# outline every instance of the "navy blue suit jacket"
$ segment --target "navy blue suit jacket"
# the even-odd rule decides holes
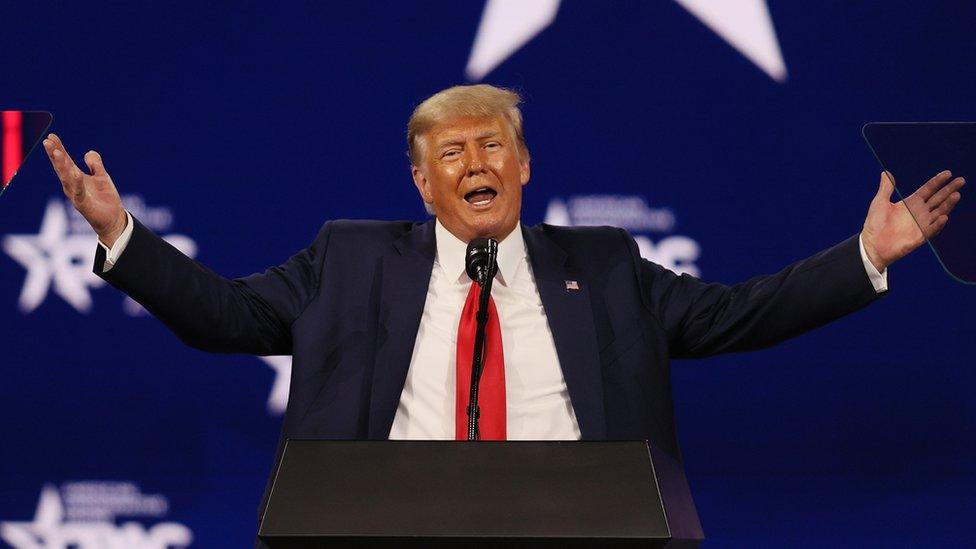
[[[434,222],[337,221],[326,222],[312,244],[278,267],[242,279],[227,280],[185,256],[137,222],[129,244],[111,271],[100,273],[104,254],[99,249],[95,270],[103,278],[138,301],[174,331],[187,344],[208,351],[294,356],[289,399],[281,438],[387,439],[409,366],[435,255]],[[680,276],[640,257],[636,244],[626,231],[609,227],[571,228],[540,225],[522,230],[529,257],[583,439],[649,440],[680,461],[670,386],[669,359],[763,348],[811,329],[860,308],[878,297],[863,267],[856,237],[775,273],[732,286],[705,283],[689,275]],[[565,281],[577,281],[580,290],[568,292]]]

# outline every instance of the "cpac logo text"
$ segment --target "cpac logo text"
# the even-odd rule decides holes
[[[184,525],[173,522],[159,522],[147,528],[141,522],[129,521],[117,525],[117,517],[134,517],[163,518],[168,512],[168,502],[165,497],[155,494],[143,494],[137,485],[127,482],[86,481],[65,483],[59,489],[49,485],[42,489],[33,520],[29,522],[7,521],[0,522],[0,539],[17,549],[175,549],[189,546],[193,538],[192,532]]]
[[[97,241],[97,237],[87,223],[69,203],[62,199],[52,199],[48,202],[37,234],[8,234],[2,240],[2,250],[27,271],[25,281],[18,299],[18,308],[25,314],[32,312],[44,302],[51,291],[81,313],[89,313],[93,307],[91,290],[102,287],[105,283],[91,271]],[[170,230],[174,218],[167,207],[148,207],[139,195],[123,196],[123,202],[130,213],[150,229],[159,233]],[[195,256],[198,247],[191,238],[179,234],[167,234],[162,237],[189,257]],[[127,314],[136,315],[143,312],[142,308],[127,297],[122,307]]]
[[[558,198],[551,199],[546,212],[545,222],[552,225],[569,226],[583,226],[608,225],[623,228],[631,232],[640,250],[641,256],[679,274],[684,273],[700,277],[700,270],[694,262],[700,257],[701,252],[699,244],[689,237],[680,235],[667,235],[673,231],[676,224],[676,215],[668,208],[650,208],[643,197],[631,195],[579,195],[565,200]],[[655,243],[646,233],[667,234]]]

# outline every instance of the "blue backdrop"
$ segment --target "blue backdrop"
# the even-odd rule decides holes
[[[709,18],[700,1],[562,2],[549,25],[498,63],[483,80],[522,90],[533,176],[525,195],[523,222],[623,224],[640,237],[643,253],[671,267],[729,283],[774,270],[857,232],[877,187],[879,168],[859,135],[862,123],[877,120],[974,120],[976,42],[970,36],[976,5],[967,1],[769,3],[769,20],[740,0],[739,15]],[[238,277],[277,264],[311,241],[323,221],[341,217],[395,219],[426,216],[409,176],[404,140],[406,119],[419,100],[442,88],[462,82],[485,6],[482,2],[222,4],[3,5],[0,108],[51,110],[56,130],[77,159],[97,148],[133,214],[221,274]],[[246,547],[254,535],[259,497],[270,468],[287,385],[288,358],[209,355],[186,348],[157,321],[89,274],[95,237],[69,209],[45,156],[35,151],[0,203],[0,346],[0,545],[62,547],[71,539],[85,547]],[[679,427],[689,477],[710,546],[960,545],[973,538],[971,520],[976,513],[976,390],[973,289],[953,283],[924,248],[890,268],[891,295],[866,310],[771,350],[672,365]],[[495,49],[506,45],[504,27],[483,34]]]

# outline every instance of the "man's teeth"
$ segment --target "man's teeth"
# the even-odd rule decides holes
[[[490,204],[497,194],[495,191],[487,187],[483,187],[470,192],[466,195],[465,199],[471,204],[477,206],[484,206]]]

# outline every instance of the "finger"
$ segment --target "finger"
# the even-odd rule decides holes
[[[80,185],[83,174],[77,166],[63,150],[57,149],[53,153],[55,169],[59,176],[63,184],[73,186]]]
[[[58,172],[59,176],[67,176],[71,174],[71,166],[77,168],[60,139],[56,134],[52,133],[47,136],[52,143],[51,157],[55,168]]]
[[[961,194],[957,192],[954,192],[935,209],[931,212],[936,217],[949,214],[956,206],[961,199]]]
[[[99,153],[93,150],[86,152],[84,157],[85,163],[89,167],[91,175],[96,176],[105,176],[107,173],[104,167],[103,161]]]
[[[54,158],[53,158],[52,154],[54,150],[54,143],[50,138],[45,138],[42,142],[42,144],[53,166],[54,162]]]
[[[915,192],[923,199],[927,201],[933,194],[949,180],[952,174],[949,170],[944,170],[930,179]]]
[[[937,218],[928,228],[925,232],[926,239],[930,239],[939,234],[943,230],[946,225],[948,221],[948,215],[942,215]]]
[[[67,151],[63,143],[59,137],[53,133],[49,133],[48,137],[54,144],[55,150],[59,150],[70,160],[70,156]]]
[[[894,185],[891,176],[886,171],[882,171],[880,178],[879,189],[874,200],[882,200],[889,203],[894,190]]]
[[[53,154],[56,149],[55,141],[51,137],[52,134],[46,138],[42,141],[45,150],[53,166],[55,162]]]
[[[926,201],[930,210],[934,210],[940,206],[951,195],[959,190],[965,183],[964,178],[958,177],[940,189]]]
[[[54,133],[48,135],[48,141],[51,142],[49,155],[53,166],[62,184],[65,193],[70,197],[81,193],[82,176],[83,174],[67,153],[61,141]]]

